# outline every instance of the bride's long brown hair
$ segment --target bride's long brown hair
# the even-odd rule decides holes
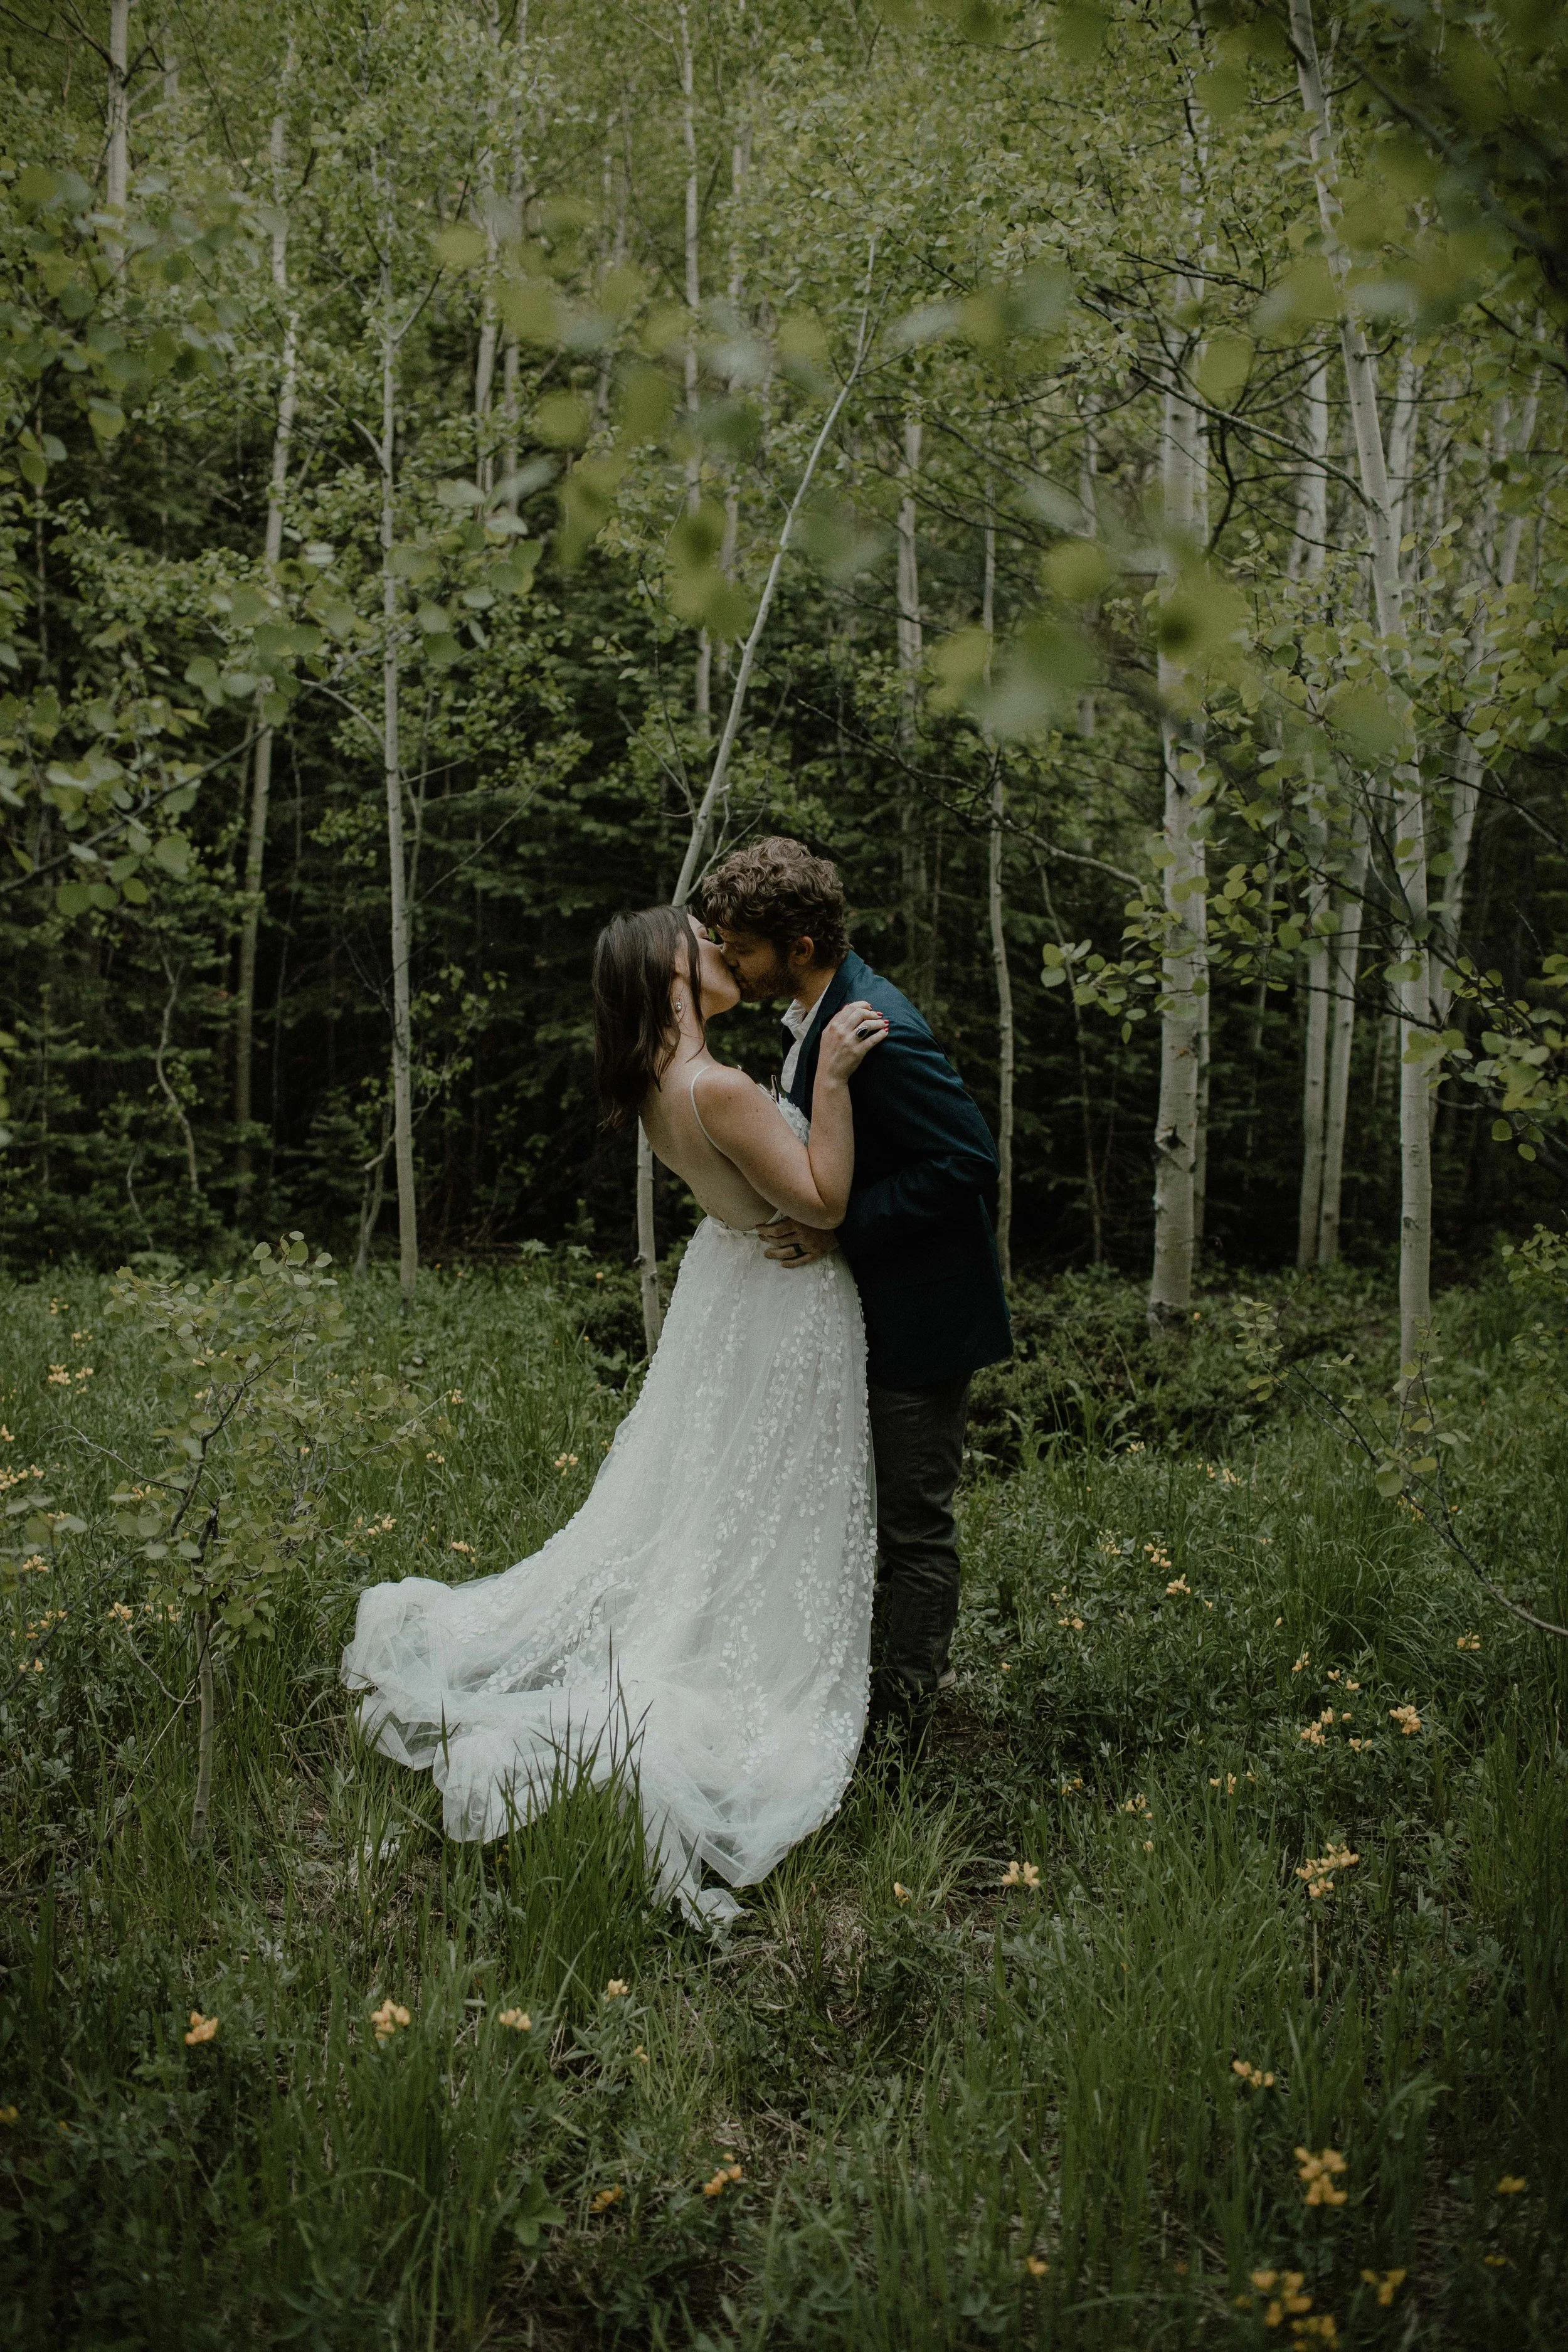
[[[658,906],[614,918],[596,940],[591,971],[595,1024],[595,1071],[603,1127],[615,1131],[635,1121],[648,1093],[657,1087],[679,1044],[679,1024],[673,1004],[674,985],[684,942],[686,974],[700,1030],[702,1026],[700,949],[690,919],[681,908]]]

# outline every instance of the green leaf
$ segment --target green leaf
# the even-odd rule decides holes
[[[1110,17],[1100,7],[1085,4],[1085,0],[1068,0],[1068,4],[1058,8],[1057,16],[1057,37],[1063,53],[1071,62],[1082,64],[1091,62],[1099,54],[1109,28]]]
[[[1106,551],[1093,541],[1076,539],[1060,541],[1044,559],[1041,571],[1047,585],[1067,602],[1088,603],[1100,594],[1115,575],[1115,567]]]
[[[1210,337],[1194,371],[1194,383],[1205,401],[1218,408],[1230,408],[1247,383],[1251,368],[1255,348],[1250,336],[1226,330]]]
[[[487,237],[483,231],[469,224],[457,224],[437,234],[432,241],[436,256],[444,266],[466,269],[484,259],[489,248]]]
[[[1365,761],[1375,762],[1394,751],[1404,740],[1405,730],[1405,713],[1389,695],[1370,685],[1342,688],[1329,700],[1327,716]]]
[[[961,709],[983,679],[993,651],[990,633],[977,626],[957,631],[939,641],[929,655],[930,667],[937,682],[930,698],[933,708],[942,711]]]
[[[561,334],[561,313],[553,289],[546,284],[510,277],[502,279],[497,289],[497,306],[503,322],[522,341],[543,345],[557,344]]]
[[[1290,337],[1303,332],[1315,324],[1339,317],[1340,299],[1326,261],[1321,255],[1306,255],[1297,261],[1256,308],[1252,323],[1259,333]]]
[[[586,439],[591,427],[592,413],[587,402],[578,394],[562,391],[548,395],[537,404],[532,422],[536,436],[549,447],[580,446]]]
[[[154,860],[165,872],[177,878],[183,878],[190,872],[191,857],[191,845],[186,836],[169,833],[153,843],[152,854]]]
[[[627,368],[621,380],[619,397],[620,431],[628,444],[635,446],[661,439],[671,417],[675,400],[675,384],[664,370],[647,362],[635,362]]]
[[[416,584],[436,576],[441,568],[438,558],[426,547],[411,544],[395,546],[391,551],[389,562],[393,574]]]
[[[91,890],[88,885],[74,881],[68,881],[58,885],[55,895],[57,908],[62,916],[73,919],[89,909],[92,903]]]
[[[715,501],[705,500],[693,511],[683,511],[672,528],[668,544],[671,562],[679,570],[707,565],[718,553],[723,540],[724,513]]]

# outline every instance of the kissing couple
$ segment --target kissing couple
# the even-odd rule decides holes
[[[539,1552],[501,1573],[453,1587],[417,1576],[366,1589],[342,1665],[366,1733],[388,1756],[435,1774],[450,1836],[489,1840],[547,1802],[567,1769],[605,1780],[629,1760],[658,1891],[693,1917],[724,1921],[741,1909],[728,1889],[753,1885],[837,1809],[869,1723],[918,1743],[947,1670],[961,1580],[953,1517],[971,1374],[1010,1353],[1012,1337],[991,1223],[998,1157],[981,1113],[915,1006],[848,948],[843,888],[835,866],[790,838],[768,838],[730,855],[704,881],[700,919],[668,905],[615,919],[598,937],[593,968],[596,1077],[605,1127],[642,1126],[654,1150],[705,1213],[685,1254],[658,1348],[582,1509]],[[714,1055],[708,1027],[739,1002],[786,999],[776,1095]]]

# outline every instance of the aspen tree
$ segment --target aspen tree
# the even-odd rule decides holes
[[[1163,826],[1163,898],[1169,931],[1163,957],[1159,1097],[1155,1132],[1154,1250],[1148,1313],[1152,1332],[1184,1327],[1190,1317],[1195,1248],[1201,1227],[1202,1133],[1207,1030],[1205,856],[1201,819],[1202,761],[1197,728],[1186,711],[1191,691],[1184,662],[1162,643],[1158,673],[1164,796]],[[1193,336],[1185,333],[1170,360],[1163,400],[1160,459],[1164,541],[1163,594],[1168,599],[1181,571],[1207,537],[1207,457],[1203,409],[1190,391],[1190,371],[1200,356]],[[1190,272],[1177,274],[1174,297],[1178,316],[1200,291]],[[1184,175],[1192,213],[1196,213],[1191,161]]]
[[[397,358],[401,336],[395,324],[391,257],[394,234],[391,169],[384,157],[381,168],[384,203],[380,271],[382,429],[378,450],[381,480],[383,758],[386,814],[393,1001],[392,1051],[394,1154],[399,1221],[399,1275],[404,1311],[411,1310],[418,1262],[417,1206],[414,1160],[412,1108],[411,944],[403,819],[403,781],[399,738],[399,620],[397,579],[393,566],[395,530]]]
[[[105,176],[106,208],[114,216],[116,228],[122,225],[129,194],[129,26],[131,0],[110,0],[109,34]]]
[[[1431,1322],[1430,957],[1426,939],[1427,877],[1424,795],[1419,768],[1406,762],[1395,775],[1394,866],[1399,907],[1399,1117],[1401,1178],[1400,1313],[1401,1363],[1406,1373],[1418,1364],[1428,1342]],[[1398,526],[1377,405],[1376,363],[1360,319],[1345,300],[1348,261],[1339,230],[1340,206],[1331,136],[1317,49],[1311,0],[1290,0],[1290,23],[1328,268],[1342,299],[1341,342],[1362,493],[1369,525],[1373,605],[1379,634],[1391,647],[1404,634],[1404,615]]]
[[[1318,1264],[1325,1165],[1326,1099],[1331,1021],[1330,947],[1320,920],[1331,898],[1331,885],[1321,870],[1329,829],[1321,816],[1309,822],[1309,851],[1315,867],[1308,892],[1309,931],[1306,945],[1306,985],[1308,1013],[1304,1047],[1301,1169],[1297,1260],[1301,1268]],[[1328,446],[1328,404],[1321,361],[1310,368],[1302,393],[1309,460],[1299,478],[1296,523],[1289,561],[1289,576],[1297,583],[1311,583],[1321,572],[1327,527],[1327,478],[1323,464]]]
[[[1450,868],[1440,908],[1449,954],[1458,956],[1469,863],[1479,802],[1483,761],[1476,742],[1480,706],[1473,702],[1465,713],[1457,733],[1447,850]],[[1492,585],[1505,595],[1514,583],[1522,540],[1523,513],[1511,516],[1500,534],[1491,514],[1484,536],[1490,553],[1492,579],[1479,583],[1470,635],[1469,656],[1473,671],[1483,679],[1490,656]],[[1491,435],[1495,453],[1500,457],[1527,453],[1533,442],[1542,380],[1538,370],[1515,428],[1509,401],[1497,403]],[[1439,1024],[1446,1023],[1453,1000],[1453,985],[1445,970],[1438,969],[1433,978],[1433,1011]],[[1495,509],[1495,487],[1489,504]]]
[[[487,499],[494,486],[494,456],[489,428],[499,333],[499,318],[495,289],[495,274],[499,249],[496,214],[495,140],[497,108],[496,80],[500,70],[500,30],[498,0],[488,0],[485,15],[486,36],[496,54],[486,106],[487,131],[479,160],[479,207],[486,242],[479,336],[476,356],[473,395],[477,486]]]
[[[682,142],[686,165],[683,219],[684,295],[689,316],[684,351],[684,393],[688,417],[694,421],[700,405],[699,352],[701,299],[700,181],[696,123],[694,66],[688,0],[678,0]],[[694,685],[694,712],[700,737],[707,738],[711,714],[712,640],[705,624],[699,631]],[[701,452],[693,424],[691,451],[686,462],[687,509],[695,515],[701,504]]]
[[[989,930],[998,1003],[998,1179],[996,1244],[1003,1281],[1011,1281],[1011,1232],[1013,1203],[1013,1163],[1016,1038],[1011,976],[1007,959],[1003,878],[1005,808],[1005,779],[1000,749],[990,744],[992,777],[987,870]],[[985,684],[990,683],[991,650],[994,635],[995,538],[994,516],[988,485],[984,529],[982,625],[986,642]]]
[[[917,491],[922,450],[922,422],[918,405],[911,402],[903,418],[901,483],[897,528],[897,648],[900,686],[900,741],[903,760],[911,761],[915,748],[923,640],[917,537]],[[900,800],[900,868],[905,949],[910,992],[919,998],[920,908],[924,891],[923,861],[920,854],[913,797],[906,792]]]
[[[252,1118],[253,1049],[256,979],[273,751],[273,727],[266,716],[268,689],[258,690],[244,877],[244,909],[241,921],[237,983],[234,1118],[239,1135],[235,1171],[242,1197],[250,1184],[252,1172],[247,1130]],[[298,392],[298,309],[289,299],[287,248],[289,223],[283,207],[287,121],[281,108],[273,117],[268,142],[272,186],[271,274],[274,289],[283,307],[283,337],[278,407],[274,431],[263,559],[268,583],[275,580],[281,550],[285,501]],[[285,92],[292,78],[293,50],[291,42],[284,70]]]

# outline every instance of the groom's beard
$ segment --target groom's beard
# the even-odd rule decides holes
[[[795,992],[795,980],[781,960],[769,972],[758,977],[748,978],[731,969],[743,1003],[763,1004],[792,998]]]

